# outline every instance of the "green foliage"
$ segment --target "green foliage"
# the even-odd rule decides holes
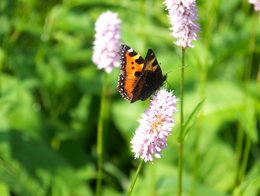
[[[173,44],[173,39],[170,35],[168,19],[162,1],[68,0],[62,1],[10,0],[0,0],[0,155],[0,195],[91,195],[95,194],[96,170],[96,136],[102,87],[102,71],[97,70],[91,59],[95,20],[104,11],[111,10],[118,13],[122,21],[122,42],[130,45],[143,55],[148,48],[153,48],[164,73],[168,73],[167,88],[174,90],[175,96],[179,96],[180,55],[181,50]],[[222,1],[197,1],[201,30],[194,48],[186,51],[184,114],[188,129],[184,145],[184,172],[183,183],[184,195],[258,195],[260,191],[260,155],[259,151],[260,81],[260,40],[259,17],[248,2],[235,0]],[[103,195],[121,195],[126,192],[137,166],[130,149],[130,140],[138,124],[138,120],[147,106],[146,102],[129,103],[122,99],[115,90],[119,71],[115,69],[107,78],[107,109],[104,133]],[[177,113],[172,135],[168,140],[168,147],[162,154],[162,158],[145,164],[134,189],[133,195],[175,195],[177,184],[177,155],[178,148],[179,114]]]

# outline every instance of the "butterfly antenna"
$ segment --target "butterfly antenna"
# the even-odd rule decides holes
[[[177,66],[179,67],[176,67],[170,71],[168,72],[167,73],[167,74],[172,72],[173,71],[180,71],[182,67],[181,66]],[[188,64],[189,65],[185,65],[184,68],[191,66]],[[162,63],[160,61],[159,63],[160,67]]]
[[[172,89],[172,87],[170,83],[166,80],[166,88],[169,89],[169,88]]]
[[[174,67],[173,71],[180,71],[182,67],[180,66],[179,66],[175,68]],[[184,65],[184,68],[186,68],[190,66],[189,63],[188,65]]]

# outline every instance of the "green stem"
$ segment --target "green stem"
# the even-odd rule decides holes
[[[238,124],[238,127],[236,139],[236,151],[237,161],[240,162],[242,156],[243,142],[244,134],[243,129],[241,124],[242,123]]]
[[[249,136],[247,136],[245,147],[243,155],[243,159],[242,161],[240,170],[238,179],[240,183],[241,183],[244,177],[248,161],[248,158],[251,145],[251,137]]]
[[[133,180],[127,194],[129,196],[131,196],[133,190],[138,177],[141,170],[142,164],[143,164],[143,160],[141,160],[138,167]]]
[[[237,158],[239,162],[239,164],[242,157],[242,161],[239,167],[239,168],[237,176],[237,182],[236,186],[239,186],[241,183],[244,177],[247,164],[248,160],[248,156],[250,149],[251,144],[251,140],[250,136],[247,136],[246,139],[245,148],[243,153],[243,147],[244,131],[241,124],[242,122],[238,125],[238,131],[236,141],[236,148]],[[252,66],[254,50],[255,50],[256,38],[257,27],[258,19],[259,18],[255,17],[253,22],[252,29],[249,41],[248,53],[247,66],[245,66],[244,75],[244,82],[247,92],[247,85],[250,80],[250,76],[252,71]],[[247,106],[247,104],[246,104],[242,107],[241,111],[244,112]],[[243,102],[247,103],[248,98],[245,95]],[[235,190],[236,187],[233,189]],[[248,93],[249,92],[245,93],[248,94]]]
[[[103,82],[101,100],[99,116],[98,123],[97,142],[97,177],[96,192],[96,196],[100,196],[102,191],[102,179],[103,157],[103,134],[104,116],[105,112],[106,88],[106,73],[103,73]]]
[[[181,75],[180,92],[180,137],[179,150],[178,157],[179,155],[178,168],[178,188],[177,195],[180,196],[182,195],[182,179],[183,161],[183,142],[184,140],[183,136],[184,128],[184,113],[183,109],[184,103],[184,67],[185,65],[184,60],[185,54],[185,50],[186,49],[182,48],[182,60]]]
[[[183,163],[183,159],[182,161],[183,155],[183,143],[181,143],[183,142],[179,143],[179,150],[178,157],[179,155],[178,168],[178,190],[177,195],[180,196],[182,195],[182,173],[183,167],[182,169]]]

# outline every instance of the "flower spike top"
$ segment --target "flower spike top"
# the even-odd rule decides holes
[[[260,0],[249,0],[249,3],[254,5],[255,12],[256,11],[260,11]]]
[[[173,93],[168,91],[164,89],[160,89],[152,96],[151,101],[149,107],[142,115],[142,119],[138,120],[140,124],[136,131],[134,136],[131,141],[131,148],[135,155],[135,158],[142,158],[145,162],[149,161],[153,161],[153,157],[160,158],[161,156],[161,152],[167,145],[167,137],[171,134],[174,124],[173,115],[176,111],[176,104],[177,100]]]
[[[190,47],[194,47],[192,43],[192,41],[197,39],[197,33],[199,30],[199,26],[197,23],[197,10],[195,0],[165,0],[164,3],[168,12],[169,19],[172,27],[170,28],[172,31],[172,35],[176,40],[175,44],[184,48]]]
[[[114,67],[118,67],[119,65],[119,59],[118,52],[121,45],[120,38],[120,28],[121,20],[119,19],[117,14],[110,11],[108,11],[100,15],[95,24],[95,31],[96,31],[94,44],[93,51],[92,61],[97,65],[98,69],[103,69],[108,73],[110,73]]]

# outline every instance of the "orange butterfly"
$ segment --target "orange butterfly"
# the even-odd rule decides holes
[[[138,100],[145,100],[153,94],[156,90],[160,88],[166,79],[167,75],[163,75],[160,67],[154,53],[152,49],[148,49],[145,59],[143,59],[140,55],[127,45],[122,45],[119,52],[120,56],[121,64],[121,71],[118,83],[117,90],[122,96],[124,98],[128,100],[132,103]]]

